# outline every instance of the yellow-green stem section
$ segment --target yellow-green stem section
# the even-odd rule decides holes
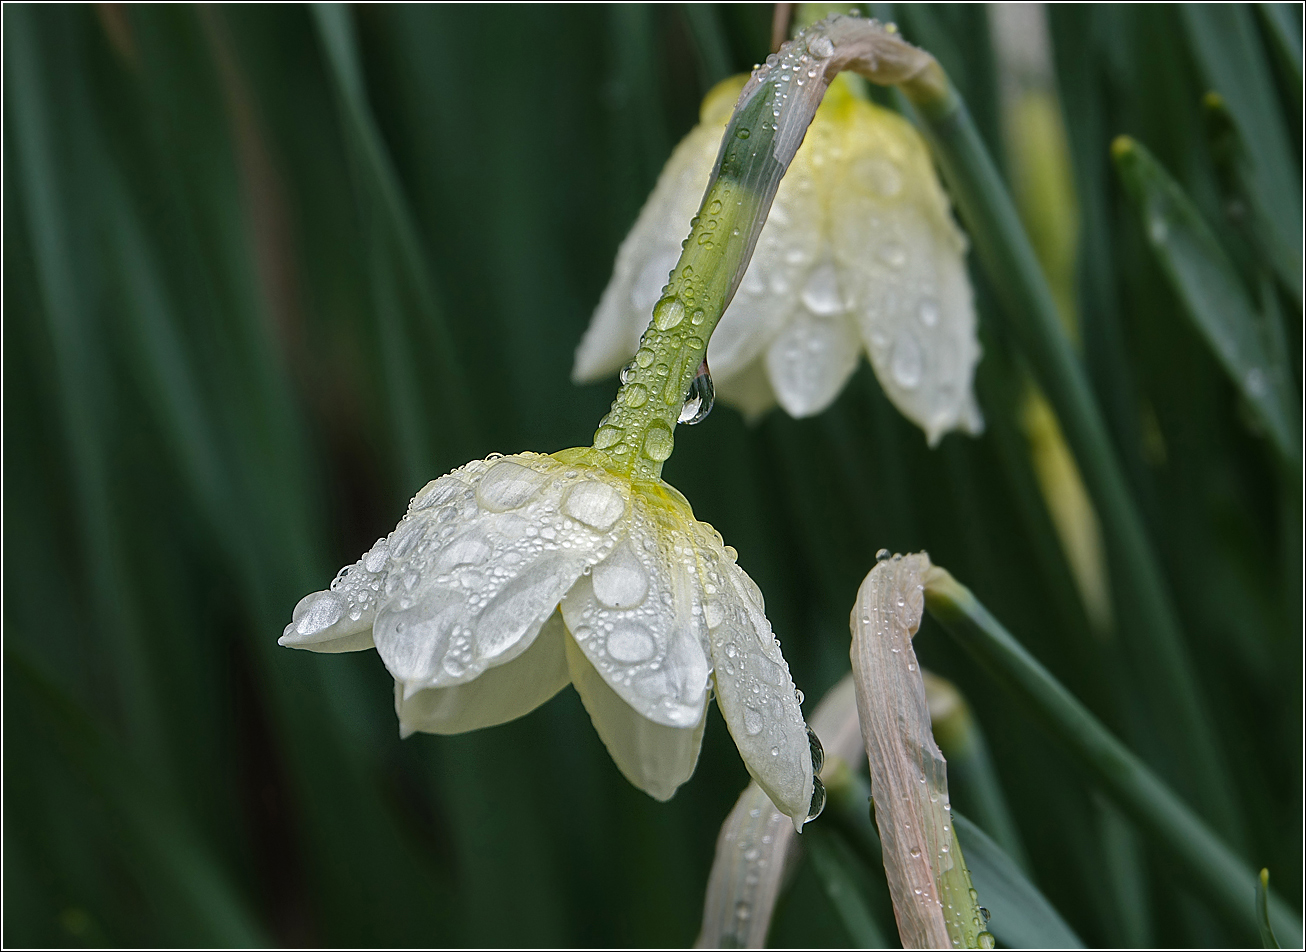
[[[641,346],[623,374],[623,384],[595,434],[593,446],[609,455],[615,470],[633,479],[656,480],[673,448],[673,433],[689,387],[706,355],[708,341],[728,302],[755,218],[766,213],[761,196],[740,183],[739,167],[756,161],[773,162],[770,139],[764,135],[756,148],[745,146],[750,127],[732,125],[728,132],[736,141],[727,141],[719,174],[708,191],[661,299],[654,306],[651,324],[641,339]]]

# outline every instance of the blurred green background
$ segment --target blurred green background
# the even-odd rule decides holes
[[[393,527],[420,485],[474,457],[588,444],[616,385],[572,386],[571,356],[609,275],[616,248],[710,85],[765,58],[771,39],[770,5],[394,7],[4,5],[4,943],[11,945],[686,945],[695,939],[717,830],[748,777],[714,707],[697,773],[668,804],[653,802],[617,774],[572,690],[516,723],[460,737],[399,740],[390,679],[375,653],[317,656],[276,647],[294,604]],[[1123,132],[1145,144],[1194,201],[1261,308],[1282,326],[1300,408],[1302,312],[1257,209],[1301,223],[1301,8],[1052,7],[1048,27],[1079,216],[1071,286],[1084,360],[1173,597],[1244,826],[1219,832],[1291,900],[1302,888],[1301,469],[1282,466],[1160,271],[1110,161],[1109,142]],[[973,260],[985,354],[976,385],[989,427],[981,439],[950,435],[936,451],[888,404],[865,363],[832,410],[801,422],[774,411],[751,429],[727,406],[680,437],[664,475],[733,546],[759,587],[809,709],[848,667],[848,609],[877,549],[924,550],[962,581],[1066,684],[1164,776],[1179,776],[1119,648],[1132,637],[1127,605],[1106,637],[1093,634],[1034,476],[1020,422],[1026,359],[1006,334],[985,275]],[[1039,887],[1091,945],[1245,943],[1194,897],[1182,873],[1138,838],[1037,723],[928,622],[916,644],[925,664],[956,682],[977,712]],[[983,6],[874,6],[944,62],[1000,166],[1008,167],[994,46]],[[804,862],[781,903],[771,944],[847,944],[818,875]],[[1235,112],[1233,133],[1202,108],[1213,87]]]

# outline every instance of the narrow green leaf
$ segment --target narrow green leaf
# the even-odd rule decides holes
[[[828,898],[857,948],[883,948],[887,943],[865,899],[864,873],[850,846],[839,837],[822,828],[810,827],[803,841],[810,853],[814,867]]]
[[[1102,524],[1109,556],[1116,561],[1123,592],[1116,586],[1116,618],[1128,621],[1122,642],[1153,689],[1143,698],[1168,747],[1183,754],[1173,761],[1183,787],[1201,803],[1205,813],[1232,830],[1242,827],[1229,779],[1160,563],[1126,480],[1086,374],[1067,337],[1053,297],[1009,195],[961,97],[950,84],[945,95],[912,104],[1004,309],[1011,331],[1056,414]]]
[[[1239,129],[1251,170],[1250,195],[1258,217],[1268,226],[1267,240],[1276,272],[1301,306],[1303,293],[1301,221],[1303,212],[1300,173],[1292,156],[1267,63],[1252,18],[1252,11],[1244,4],[1184,4],[1184,20],[1196,57],[1209,83],[1225,99]]]
[[[1054,734],[1136,822],[1142,831],[1178,858],[1195,885],[1229,921],[1251,937],[1258,929],[1255,917],[1247,902],[1247,890],[1255,877],[1251,869],[1160,779],[1113,735],[1012,636],[965,587],[938,567],[926,581],[926,607],[977,661],[1040,716],[1040,721]],[[1300,945],[1301,922],[1278,896],[1270,895],[1270,916],[1278,929]]]
[[[1239,392],[1245,397],[1269,433],[1276,448],[1287,461],[1301,467],[1301,451],[1289,367],[1272,358],[1256,310],[1234,266],[1188,196],[1144,146],[1123,135],[1112,144],[1112,153],[1121,179],[1141,219],[1143,233],[1190,317]]]
[[[158,901],[180,904],[185,911],[182,919],[195,929],[194,943],[200,945],[247,947],[268,945],[268,940],[229,877],[185,817],[185,810],[131,766],[130,758],[96,727],[79,705],[15,651],[5,653],[7,684],[16,686],[41,713],[39,722],[90,786],[103,800],[112,819],[121,826],[130,851],[143,864],[149,884],[159,892]]]
[[[1014,948],[1084,948],[1084,943],[1037,888],[1026,877],[1016,862],[979,827],[954,810],[952,814],[959,840],[964,844],[967,865],[982,906],[992,914],[987,928],[1004,946]]]
[[[700,63],[703,80],[702,87],[705,92],[732,72],[730,50],[722,31],[717,10],[713,4],[699,3],[685,3],[678,6],[693,39]]]
[[[1256,911],[1262,944],[1262,948],[1281,948],[1275,936],[1270,922],[1268,905],[1269,901],[1268,885],[1269,879],[1268,869],[1263,868],[1257,878],[1256,893]]]

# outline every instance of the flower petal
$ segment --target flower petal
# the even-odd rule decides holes
[[[683,499],[637,492],[632,497],[632,509],[625,538],[589,575],[581,578],[562,600],[562,612],[570,633],[595,668],[626,703],[648,719],[669,727],[684,728],[697,724],[706,695],[710,670],[704,645],[705,630],[697,607],[697,580],[693,572],[692,513]]]
[[[833,209],[833,246],[854,302],[854,309],[873,367],[886,394],[901,412],[924,429],[931,446],[948,430],[959,428],[975,434],[982,429],[982,419],[972,393],[973,370],[980,357],[972,292],[964,264],[965,239],[953,221],[923,141],[903,118],[867,103],[855,103],[853,120],[845,124],[844,163],[839,183],[841,200]]]
[[[672,154],[630,232],[619,247],[612,276],[576,352],[572,378],[577,383],[592,382],[616,371],[637,352],[641,336],[649,323],[651,312],[679,257],[689,223],[697,211],[712,170],[720,140],[722,125],[698,125],[683,139]]]
[[[390,537],[392,561],[374,628],[375,643],[391,674],[409,690],[447,687],[472,680],[490,667],[505,664],[526,651],[563,596],[587,566],[603,561],[620,538],[621,514],[627,507],[623,482],[611,477],[603,479],[589,467],[570,465],[535,453],[474,462],[440,479],[416,498],[408,514]]]
[[[829,316],[820,316],[801,304],[788,325],[773,342],[765,357],[771,383],[780,404],[791,417],[802,418],[820,413],[833,402],[857,367],[861,352],[861,343],[854,325],[841,311]]]
[[[800,829],[810,809],[814,786],[809,739],[789,670],[764,613],[761,594],[754,582],[714,542],[708,532],[702,532],[700,549],[707,599],[704,608],[708,626],[718,704],[749,772],[776,805]]]
[[[566,640],[566,655],[572,680],[600,737],[617,767],[632,784],[659,800],[668,800],[693,773],[699,755],[706,718],[707,699],[705,694],[700,704],[696,719],[685,727],[673,727],[652,721],[633,708],[614,691],[605,677],[591,664],[587,655],[569,636]]]
[[[279,641],[280,645],[322,652],[339,652],[363,650],[373,647],[372,627],[389,563],[389,541],[381,538],[357,563],[342,570],[332,583],[330,590],[309,594],[299,601],[292,614],[292,622],[285,629]]]
[[[491,668],[472,681],[446,688],[429,688],[407,696],[403,683],[396,679],[395,700],[401,736],[406,737],[417,731],[439,734],[456,734],[505,723],[525,715],[550,699],[571,681],[564,644],[566,630],[560,614],[555,611],[528,649],[512,662]]]

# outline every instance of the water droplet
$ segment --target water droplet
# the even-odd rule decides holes
[[[883,561],[889,558],[890,554],[889,550],[886,548],[882,548],[877,551],[875,558],[876,557],[877,562]]]
[[[703,421],[710,413],[714,404],[715,392],[713,383],[706,359],[704,358],[688,390],[677,422],[689,425],[695,425]]]
[[[522,507],[537,495],[548,480],[547,476],[514,461],[505,459],[495,464],[486,473],[476,490],[476,501],[482,508],[495,512],[505,512]],[[605,427],[600,429],[600,435],[606,430],[616,428]],[[598,441],[596,433],[596,446]]]
[[[991,918],[991,914],[989,910],[985,907],[979,907],[979,911],[985,923],[987,923]]]
[[[705,312],[701,308],[694,311],[691,316],[691,322],[695,325],[701,325],[705,319]]]
[[[649,582],[647,573],[627,543],[623,543],[606,559],[593,568],[591,579],[595,596],[602,605],[609,608],[623,610],[634,608],[643,602],[648,592]]]
[[[805,693],[800,689],[796,688],[794,693],[796,702],[801,706],[805,700]],[[810,734],[810,728],[809,731]]]
[[[823,769],[825,758],[825,754],[822,743],[819,738],[809,725],[806,729],[808,738],[813,770],[814,774],[818,774]]]
[[[650,366],[654,359],[654,353],[650,348],[642,347],[635,355],[635,361],[640,368],[646,368]]]
[[[743,140],[749,139],[750,131],[747,127],[741,127],[736,132],[736,137]]]
[[[660,421],[656,421],[649,427],[644,440],[644,451],[648,458],[658,462],[665,461],[672,453],[674,442],[670,428]]]
[[[933,327],[937,325],[940,317],[940,309],[938,303],[932,298],[925,298],[921,303],[919,307],[919,318],[922,324],[927,327]]]
[[[744,713],[744,728],[747,735],[756,735],[761,732],[764,724],[762,713],[752,706],[746,706]]]
[[[978,934],[977,939],[978,947],[982,949],[992,949],[996,947],[996,940],[992,933],[985,931]]]
[[[814,270],[805,284],[801,294],[804,305],[815,314],[824,316],[838,313],[843,310],[843,303],[839,290],[836,272],[832,264],[827,262]]]
[[[622,385],[626,384],[629,380],[636,367],[634,359],[633,359],[623,366],[619,372],[619,380]]]
[[[913,858],[917,858],[921,855],[921,851],[919,847],[914,846],[909,850],[910,854]]]
[[[906,389],[913,389],[920,383],[923,373],[923,356],[921,348],[914,335],[909,331],[904,330],[900,334],[895,343],[891,360],[891,373],[894,381],[900,386]]]
[[[598,449],[606,449],[618,443],[621,439],[623,431],[620,428],[612,426],[603,426],[596,433],[594,439],[594,446]]]
[[[571,487],[563,503],[563,511],[572,518],[599,531],[604,531],[612,526],[625,510],[625,502],[619,490],[605,482],[594,480],[588,480]]]
[[[654,326],[659,330],[665,331],[675,327],[682,321],[685,311],[684,305],[677,297],[665,297],[654,307],[653,318]]]
[[[813,793],[806,819],[809,822],[816,819],[822,812],[826,803],[826,791],[824,786],[819,778],[814,778],[813,783]]]
[[[630,384],[626,392],[625,401],[627,405],[633,408],[637,408],[644,405],[648,399],[648,393],[647,388],[643,385],[638,383]]]

